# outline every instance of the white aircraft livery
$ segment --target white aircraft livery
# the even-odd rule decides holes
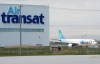
[[[61,42],[68,43],[68,47],[79,46],[85,46],[88,45],[86,46],[91,45],[96,45],[97,44],[96,40],[92,39],[66,39],[63,35],[61,31],[62,30],[57,31],[59,32],[59,37]]]

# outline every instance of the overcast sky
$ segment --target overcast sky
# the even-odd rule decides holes
[[[59,25],[100,25],[100,0],[51,0],[53,1],[49,0],[0,0],[0,3],[10,3],[14,4],[15,3],[24,4],[28,4],[43,5],[49,5],[50,7],[50,24],[52,25],[56,25],[54,24]]]
[[[100,40],[100,0],[0,0],[0,3],[13,4],[22,4],[37,5],[49,5],[50,9],[49,15],[50,17],[50,25],[59,25],[57,26],[50,26],[50,39],[57,38],[58,38],[58,30],[61,29],[65,37],[74,38],[83,38],[80,36],[87,35],[87,38],[91,38]],[[68,25],[66,26],[60,26],[62,25]],[[76,25],[74,26],[68,26],[70,25]],[[77,26],[80,25],[82,26]],[[87,26],[90,25],[92,26]],[[84,25],[86,26],[83,26]]]

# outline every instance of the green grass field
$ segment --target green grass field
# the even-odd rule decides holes
[[[43,55],[87,55],[100,54],[100,48],[86,48],[76,47],[74,48],[62,47],[62,50],[60,51],[50,51],[50,47],[48,46],[39,46],[41,47],[37,47],[27,48],[29,47],[25,48],[22,48],[21,55],[20,54],[20,50],[19,52],[20,48],[8,48],[0,47],[0,56],[30,56]]]

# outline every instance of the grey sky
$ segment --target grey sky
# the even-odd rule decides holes
[[[59,25],[100,25],[100,0],[27,0],[29,1],[23,0],[1,0],[0,2],[3,3],[13,3],[11,4],[15,3],[24,4],[22,3],[26,4],[30,4],[43,5],[49,5],[50,7],[50,24],[52,25],[56,25],[54,24]],[[77,10],[74,10],[75,9]],[[80,10],[81,9],[83,10]]]

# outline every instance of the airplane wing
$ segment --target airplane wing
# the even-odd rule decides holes
[[[50,39],[56,41],[60,41],[62,40],[56,39]]]

